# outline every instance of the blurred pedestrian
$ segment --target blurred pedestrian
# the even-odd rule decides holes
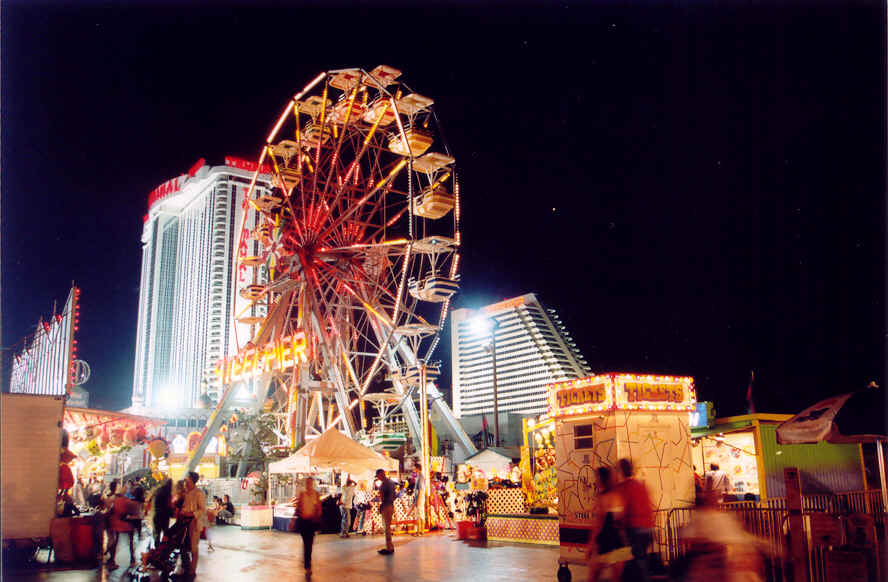
[[[619,466],[623,476],[623,480],[619,486],[619,491],[623,498],[625,505],[625,522],[628,541],[631,546],[635,567],[635,576],[645,582],[649,582],[650,578],[647,562],[648,549],[652,541],[653,531],[655,525],[654,516],[654,508],[646,484],[633,477],[633,465],[629,459],[624,458],[619,460]]]
[[[100,513],[100,522],[104,529],[105,534],[104,539],[105,554],[109,554],[113,545],[116,549],[116,535],[111,526],[111,516],[113,512],[114,503],[117,497],[118,481],[114,480],[109,485],[108,489],[102,497],[102,501]],[[108,562],[113,562],[113,555]]]
[[[156,548],[162,538],[169,529],[169,525],[173,510],[172,503],[172,480],[168,478],[162,482],[153,490],[148,502],[148,509],[151,516],[151,521],[153,532],[154,544]]]
[[[598,495],[596,507],[593,516],[593,527],[590,533],[590,541],[585,555],[589,563],[589,582],[596,582],[601,579],[603,573],[608,573],[608,580],[619,581],[626,562],[633,559],[632,549],[628,544],[624,526],[625,502],[618,489],[614,474],[609,467],[601,467],[597,470],[598,482]]]
[[[741,523],[732,512],[719,509],[720,495],[714,490],[709,490],[703,497],[697,509],[693,512],[691,522],[680,531],[680,538],[688,547],[688,570],[679,576],[686,582],[758,582],[763,580],[763,554],[772,554],[771,550],[765,542],[745,531]]]
[[[298,496],[296,500],[296,528],[301,534],[303,541],[303,555],[305,572],[307,576],[311,576],[312,571],[311,566],[312,549],[315,533],[319,528],[322,515],[322,504],[319,492],[315,488],[315,479],[308,476],[305,480],[305,488]]]
[[[110,519],[110,524],[113,535],[111,546],[109,550],[110,554],[108,569],[113,570],[118,567],[116,559],[117,545],[121,534],[127,535],[130,554],[130,567],[135,566],[134,543],[134,535],[137,527],[141,527],[141,504],[139,500],[120,495],[115,497]],[[132,496],[143,499],[145,495],[139,486],[132,491]]]

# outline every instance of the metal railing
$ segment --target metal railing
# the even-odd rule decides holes
[[[765,572],[767,581],[780,582],[788,581],[787,554],[788,517],[785,499],[777,498],[763,502],[743,501],[723,503],[718,508],[734,514],[748,532],[756,536],[766,545]],[[854,491],[835,494],[820,494],[802,496],[803,515],[820,514],[830,514],[841,520],[853,513],[863,513],[873,517],[880,546],[886,542],[885,536],[886,515],[880,491]],[[658,554],[664,564],[671,565],[687,556],[689,544],[682,539],[681,531],[693,518],[696,507],[678,507],[655,512],[656,526],[653,538],[653,551]],[[808,565],[812,582],[825,581],[825,547],[811,543],[811,519],[807,517],[803,520],[806,537],[809,541]]]

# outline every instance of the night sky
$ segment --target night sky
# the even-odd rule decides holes
[[[474,5],[321,4],[290,7],[82,4],[72,7],[4,2],[2,14],[2,341],[12,348],[64,297],[72,280],[83,288],[80,356],[92,365],[91,406],[115,409],[130,405],[141,255],[139,239],[149,191],[204,156],[214,166],[228,154],[254,159],[285,100],[323,69],[387,65],[397,66],[412,89],[432,97],[457,163],[463,199],[464,237],[460,307],[472,307],[531,291],[557,310],[595,371],[643,371],[694,375],[701,399],[715,400],[719,416],[744,413],[748,371],[755,369],[758,411],[793,413],[821,398],[885,379],[885,5],[758,7],[647,3],[633,7],[565,3]],[[885,389],[853,399],[841,423],[846,432],[884,431]]]

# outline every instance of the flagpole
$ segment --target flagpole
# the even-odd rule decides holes
[[[876,450],[878,458],[879,478],[880,476],[881,493],[883,508],[888,509],[888,488],[886,488],[886,480],[885,463],[883,441],[882,439],[876,439]]]

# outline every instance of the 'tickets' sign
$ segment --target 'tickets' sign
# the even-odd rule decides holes
[[[683,387],[679,384],[660,384],[656,383],[650,384],[638,382],[628,382],[623,384],[623,389],[625,396],[627,402],[667,402],[682,403],[684,400],[684,392]]]
[[[564,408],[572,406],[588,404],[602,404],[607,402],[608,388],[605,384],[599,384],[595,385],[587,386],[576,388],[570,388],[565,390],[561,390],[556,393],[556,397],[559,407]]]
[[[556,417],[574,416],[609,410],[692,411],[696,405],[696,401],[692,378],[688,377],[656,376],[612,373],[556,383],[549,385],[549,413]]]

